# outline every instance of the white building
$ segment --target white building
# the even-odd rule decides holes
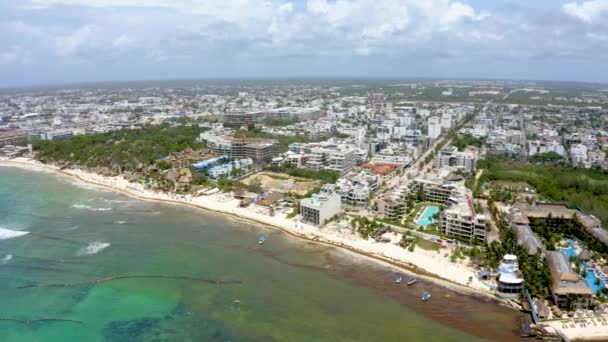
[[[582,165],[586,163],[587,161],[587,156],[588,150],[587,146],[586,146],[582,144],[575,144],[577,145],[573,145],[570,149],[570,159],[572,164],[575,165]]]
[[[302,221],[308,223],[318,226],[324,225],[326,221],[341,212],[341,198],[339,194],[335,193],[324,193],[322,194],[314,195],[309,198],[302,199],[300,203],[300,213]]]
[[[563,145],[555,141],[541,141],[535,140],[537,141],[529,141],[528,144],[529,157],[534,155],[543,153],[554,152],[562,156],[566,155],[565,149]]]
[[[449,111],[445,111],[442,113],[441,120],[441,124],[443,129],[448,130],[451,128],[452,124],[452,113],[449,112]]]
[[[517,256],[508,254],[503,257],[503,258],[499,266],[499,276],[497,280],[497,290],[502,293],[513,294],[517,294],[522,291],[524,282],[524,280],[518,266]]]
[[[450,146],[438,152],[433,161],[433,166],[436,168],[449,167],[451,166],[460,168],[467,172],[471,172],[475,170],[475,168],[478,157],[477,149],[474,147],[470,147],[465,150],[461,152],[454,146]]]
[[[441,134],[442,129],[440,117],[436,116],[435,116],[428,118],[428,137],[431,139],[437,139]]]
[[[482,242],[485,242],[486,238],[486,218],[484,215],[476,213],[473,207],[472,200],[468,197],[456,198],[451,198],[450,201],[452,205],[443,211],[441,222],[441,232],[449,236],[452,236],[467,240],[474,240]]]

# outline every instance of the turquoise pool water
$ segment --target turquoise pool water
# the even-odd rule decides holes
[[[605,285],[602,281],[597,278],[593,271],[588,271],[586,276],[585,279],[590,288],[592,289],[593,293],[598,293]],[[585,268],[588,265],[584,264]]]
[[[589,270],[586,275],[585,280],[590,288],[592,289],[593,293],[598,293],[604,286],[605,288],[605,283],[597,278],[593,271]],[[575,244],[573,241],[567,241],[568,248],[560,249],[568,258],[574,257],[572,256],[577,256]],[[583,267],[587,268],[590,266],[585,263],[581,263]]]
[[[427,206],[424,210],[422,214],[420,219],[417,222],[418,225],[425,227],[435,222],[436,221],[432,218],[434,214],[439,212],[440,208],[437,206]]]

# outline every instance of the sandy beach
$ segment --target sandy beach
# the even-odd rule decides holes
[[[254,206],[244,208],[238,207],[239,201],[228,194],[220,193],[205,196],[195,197],[155,192],[145,189],[142,184],[131,183],[122,177],[108,177],[80,170],[67,169],[61,170],[57,167],[40,163],[32,159],[26,158],[4,159],[0,158],[0,165],[20,167],[36,171],[55,172],[74,177],[84,182],[126,194],[142,200],[162,201],[167,203],[180,204],[229,215],[252,222],[279,229],[289,234],[311,241],[332,245],[384,263],[399,268],[418,273],[422,277],[426,278],[442,285],[464,293],[485,295],[497,299],[485,285],[477,280],[473,269],[457,262],[451,262],[441,254],[434,251],[429,251],[417,248],[412,253],[395,244],[399,241],[400,236],[393,234],[391,243],[380,243],[373,240],[365,240],[354,234],[341,232],[334,229],[320,229],[314,226],[302,223],[294,219],[288,219],[285,214],[278,213],[274,216],[269,216],[261,212],[260,207]],[[469,282],[472,277],[473,281]]]

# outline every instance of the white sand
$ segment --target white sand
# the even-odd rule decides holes
[[[18,166],[33,170],[55,171],[76,177],[85,182],[108,188],[134,196],[140,199],[161,201],[188,205],[200,208],[233,215],[243,219],[252,220],[262,224],[278,228],[293,235],[310,240],[345,248],[351,251],[379,260],[388,261],[392,264],[418,268],[441,279],[431,278],[436,282],[460,291],[492,295],[489,289],[476,279],[474,269],[459,263],[453,263],[442,255],[446,253],[443,249],[441,254],[416,248],[414,252],[410,252],[396,245],[401,237],[394,235],[391,243],[378,243],[371,239],[365,240],[353,234],[339,232],[333,229],[322,229],[287,218],[282,214],[277,214],[272,217],[256,211],[262,208],[258,206],[251,206],[247,208],[239,208],[239,201],[226,194],[220,193],[207,196],[195,197],[154,192],[146,189],[141,184],[129,182],[121,177],[107,177],[79,170],[60,170],[56,167],[43,164],[29,158],[16,158],[9,160],[0,158],[0,165]],[[474,280],[469,283],[470,276]]]
[[[571,340],[581,341],[604,340],[608,339],[608,324],[603,326],[597,318],[585,318],[583,319],[577,318],[575,319],[559,320],[542,322],[541,325],[549,325],[566,337]],[[587,321],[586,322],[584,327],[579,323],[574,322],[582,320]],[[601,316],[606,319],[607,315]]]

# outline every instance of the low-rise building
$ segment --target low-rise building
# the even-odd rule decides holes
[[[551,288],[551,292],[555,303],[561,308],[574,309],[585,309],[590,305],[593,294],[592,290],[588,285],[577,273],[573,271],[567,256],[562,251],[550,251],[546,254],[552,279]]]
[[[498,292],[505,294],[518,294],[523,290],[524,280],[518,266],[517,256],[508,254],[503,257],[503,258],[499,266],[499,276],[497,280],[497,288]]]

